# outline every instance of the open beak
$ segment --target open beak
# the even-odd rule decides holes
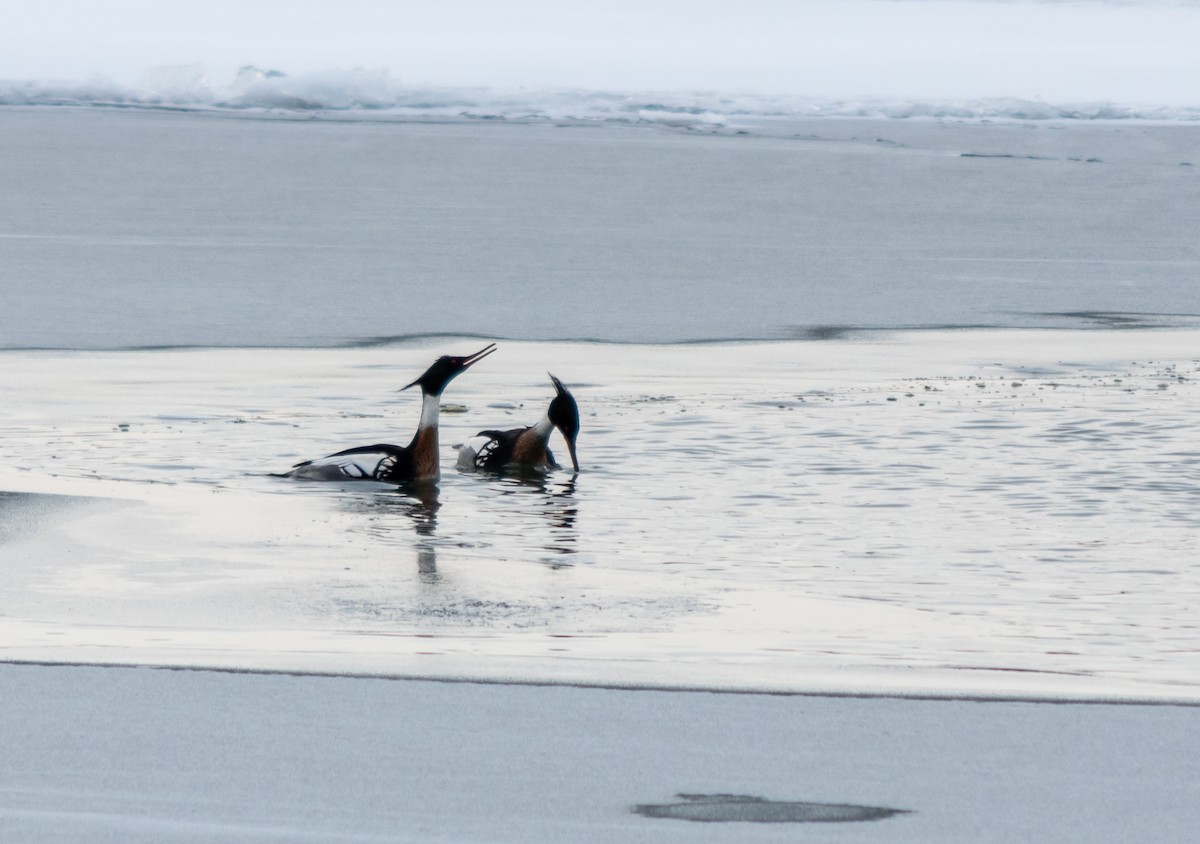
[[[460,369],[464,370],[493,352],[497,349],[496,343],[492,343],[472,355],[457,359],[460,364]]]
[[[401,388],[400,391],[406,390],[421,383],[423,379],[437,371],[440,373],[437,379],[444,389],[445,384],[474,364],[496,350],[497,346],[494,342],[475,353],[467,356],[446,356],[440,359],[419,378]],[[439,371],[437,367],[448,367],[448,371]]]

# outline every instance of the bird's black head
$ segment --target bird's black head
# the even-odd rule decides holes
[[[576,454],[576,441],[580,428],[580,421],[578,407],[574,397],[558,378],[548,373],[556,389],[556,397],[551,401],[548,411],[548,416],[552,424],[560,430],[567,444],[574,471],[579,473],[579,466]]]
[[[455,377],[496,349],[494,342],[476,353],[466,356],[443,356],[436,361],[424,372],[422,376],[401,389],[406,389],[419,385],[423,393],[438,396]]]

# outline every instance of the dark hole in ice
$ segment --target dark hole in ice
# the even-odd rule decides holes
[[[867,806],[794,801],[775,801],[753,796],[725,794],[678,794],[683,802],[663,804],[645,804],[634,806],[632,811],[646,817],[708,822],[799,823],[870,821],[907,813],[907,810]]]

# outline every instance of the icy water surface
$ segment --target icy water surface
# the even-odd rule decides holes
[[[482,120],[262,112],[251,116],[59,108],[0,108],[0,285],[0,641],[7,658],[755,689],[1195,696],[1197,452],[1196,128],[1188,124],[846,120],[760,114],[742,123],[656,120],[640,126],[574,118]],[[395,392],[441,354],[471,352],[496,339],[501,350],[452,385],[443,417],[444,478],[435,492],[304,484],[269,477],[296,462],[355,445],[410,439],[419,411],[415,394]],[[552,394],[547,369],[572,386],[584,411],[579,477],[500,478],[458,474],[451,446],[482,429],[534,423]]]
[[[1197,696],[1197,533],[1200,517],[1196,332],[1187,331],[983,332],[922,332],[854,341],[635,346],[510,343],[450,386],[442,419],[443,481],[421,494],[377,487],[302,483],[269,477],[294,462],[358,444],[408,441],[420,409],[414,394],[393,392],[440,354],[472,351],[474,338],[341,350],[204,350],[97,353],[7,352],[0,378],[0,489],[88,497],[50,510],[41,497],[0,499],[2,519],[22,507],[22,530],[0,533],[0,617],[4,658],[105,661],[712,687]],[[582,409],[581,472],[526,478],[465,475],[453,470],[453,445],[480,429],[533,423],[552,396],[547,367],[573,388]]]
[[[0,348],[122,348],[152,346],[331,346],[446,332],[531,340],[587,339],[646,343],[739,339],[810,339],[849,328],[956,326],[1082,327],[1090,314],[1146,313],[1156,323],[1195,325],[1200,308],[1195,210],[1200,204],[1200,127],[1189,125],[798,119],[743,129],[504,121],[472,124],[336,122],[292,114],[290,119],[242,119],[196,114],[0,108],[0,283],[7,298],[0,312]]]

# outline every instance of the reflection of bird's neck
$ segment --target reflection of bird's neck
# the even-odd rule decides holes
[[[410,447],[413,463],[415,480],[438,480],[440,476],[438,460],[438,428],[440,405],[440,395],[423,391],[423,401],[421,415],[417,431]]]
[[[416,519],[414,526],[415,533],[421,537],[433,537],[436,533],[436,529],[437,523],[435,511],[429,511],[420,514]]]
[[[412,513],[415,531],[419,536],[426,537],[435,536],[437,524],[437,512],[440,506],[437,495],[438,489],[436,485],[419,485],[414,489],[420,505],[413,508]]]
[[[417,551],[417,559],[418,571],[423,581],[430,582],[435,582],[440,579],[437,567],[437,562],[436,551],[433,546],[420,545]]]

